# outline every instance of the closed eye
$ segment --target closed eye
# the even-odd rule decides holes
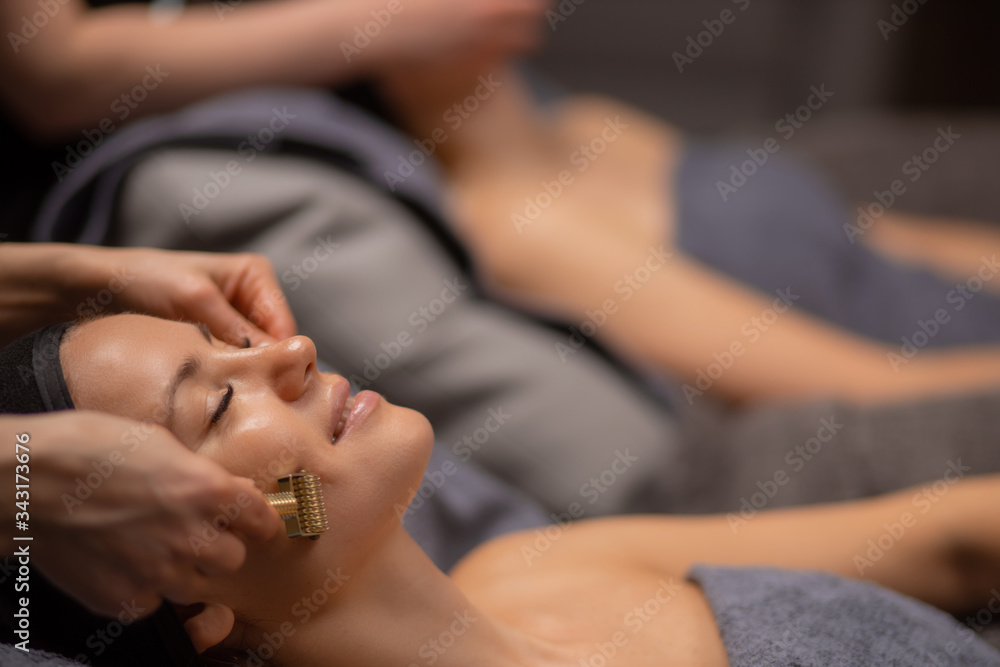
[[[211,419],[211,423],[214,425],[220,420],[228,408],[232,400],[234,393],[234,388],[230,383],[227,387],[227,391],[222,400],[218,408]]]

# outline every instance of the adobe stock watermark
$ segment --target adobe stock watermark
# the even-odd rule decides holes
[[[614,118],[606,117],[600,134],[589,142],[580,146],[569,155],[569,164],[574,168],[561,170],[552,181],[542,181],[540,191],[533,197],[526,197],[524,210],[511,214],[511,220],[519,234],[523,232],[524,228],[532,224],[564,193],[565,189],[573,185],[577,175],[585,173],[608,149],[611,144],[615,143],[630,126],[622,120],[619,115]]]
[[[85,298],[76,306],[75,313],[81,318],[96,316],[110,309],[115,297],[127,288],[136,276],[123,269],[116,269],[111,272],[111,277],[104,288]],[[34,384],[36,373],[48,365],[59,363],[59,351],[57,346],[42,346],[35,354],[32,368],[19,363],[16,370],[26,385]]]
[[[276,288],[262,295],[253,301],[248,317],[250,323],[262,330],[266,322],[270,321],[278,307],[286,303],[286,297],[280,288]],[[239,344],[246,339],[253,337],[254,332],[246,321],[240,321],[234,330],[234,334],[229,342]]]
[[[577,10],[582,5],[588,0],[560,0],[558,4],[554,7],[546,10],[545,17],[552,31],[555,32],[558,28],[560,24],[568,20]]]
[[[911,335],[902,337],[898,351],[887,352],[887,360],[893,371],[898,372],[917,356],[919,352],[926,348],[940,332],[944,328],[951,322],[952,315],[959,312],[1000,273],[1000,265],[995,254],[990,257],[982,257],[982,262],[976,274],[965,281],[957,284],[945,295],[945,301],[951,308],[939,308],[925,320],[918,320],[914,331]]]
[[[93,317],[103,313],[111,307],[115,297],[126,289],[136,276],[123,269],[115,269],[106,287],[101,289],[93,297],[88,297],[79,304],[76,310],[77,316],[81,318]]]
[[[803,443],[797,445],[788,451],[783,459],[788,468],[777,468],[771,477],[756,482],[757,489],[747,497],[741,497],[739,511],[727,514],[726,519],[731,531],[736,534],[752,520],[761,511],[765,509],[778,494],[781,488],[786,486],[794,475],[799,473],[817,457],[821,454],[825,446],[833,442],[839,432],[843,429],[844,425],[837,422],[835,416],[820,418],[820,425],[815,434]]]
[[[423,479],[418,488],[411,491],[413,498],[409,504],[405,506],[398,503],[393,507],[402,525],[405,525],[406,521],[417,512],[444,487],[448,480],[459,471],[457,464],[449,459],[445,459],[439,469],[425,471]]]
[[[471,460],[475,453],[481,450],[490,440],[513,416],[505,411],[502,405],[495,408],[489,408],[486,412],[486,417],[480,426],[464,436],[452,445],[452,453],[465,463]],[[413,498],[407,507],[396,503],[395,510],[402,523],[422,507],[442,489],[449,479],[460,470],[454,461],[446,458],[437,470],[426,470],[419,488],[412,490]]]
[[[760,314],[749,319],[741,325],[740,332],[746,341],[734,340],[727,349],[713,354],[713,361],[703,368],[696,371],[694,384],[685,383],[682,388],[685,397],[691,406],[695,399],[702,396],[736,364],[737,360],[745,354],[748,346],[757,343],[779,320],[781,315],[789,311],[800,298],[788,288],[776,290],[776,296],[771,306],[763,310]]]
[[[466,121],[470,119],[493,94],[505,84],[491,73],[487,76],[480,76],[476,87],[472,93],[446,110],[442,115],[443,126],[436,127],[425,139],[414,139],[415,150],[398,156],[398,165],[394,171],[385,170],[383,175],[389,188],[393,192],[438,152],[440,146],[446,142],[452,134],[458,131]]]
[[[647,600],[634,606],[622,618],[622,629],[615,631],[608,641],[596,643],[593,652],[579,660],[578,667],[606,667],[619,664],[615,659],[635,635],[639,634],[682,590],[681,584],[676,583],[672,577],[657,580],[658,587]]]
[[[448,310],[449,306],[457,301],[464,292],[469,289],[469,285],[462,276],[446,280],[438,296],[412,312],[407,320],[410,327],[401,331],[387,342],[380,342],[381,351],[374,356],[363,360],[360,373],[352,373],[348,379],[358,390],[370,387],[402,354],[405,348],[412,346],[417,337],[425,331]]]
[[[667,251],[662,244],[658,247],[649,247],[645,262],[630,273],[625,275],[614,284],[613,291],[618,297],[605,299],[599,308],[585,311],[586,319],[579,324],[569,327],[570,335],[566,342],[559,341],[555,343],[555,351],[564,365],[570,356],[586,345],[587,341],[598,333],[618,311],[621,305],[631,300],[652,278],[655,273],[665,266],[667,262],[673,255],[673,251]]]
[[[938,128],[936,137],[921,153],[915,154],[901,166],[901,171],[906,180],[900,179],[893,180],[886,191],[876,190],[873,194],[873,201],[865,206],[859,206],[857,210],[858,215],[855,223],[845,223],[843,227],[849,241],[853,244],[863,235],[908,192],[907,182],[915,183],[940,160],[941,156],[949,151],[962,136],[952,130],[952,125],[947,128]]]
[[[50,20],[55,17],[70,0],[38,0],[37,5],[39,10],[29,15],[24,15],[18,32],[8,32],[7,36],[14,53],[18,54],[21,48],[25,45],[43,29],[47,26]]]
[[[91,655],[85,654],[78,654],[74,659],[79,663],[88,665],[93,664],[90,656],[101,657],[123,633],[125,629],[148,610],[138,605],[134,598],[130,601],[123,601],[121,605],[121,611],[102,628],[89,635],[84,642],[88,649],[92,651]]]
[[[683,74],[685,67],[691,65],[699,58],[720,38],[728,26],[734,24],[739,14],[732,9],[726,8],[720,12],[718,18],[705,20],[701,22],[705,29],[694,35],[689,35],[686,40],[686,46],[683,51],[673,51],[672,58],[679,73]],[[750,6],[752,0],[731,0],[740,12],[746,11]]]
[[[882,18],[876,21],[876,26],[882,35],[884,41],[888,42],[890,38],[894,33],[899,31],[909,20],[928,0],[905,0],[900,3],[894,3],[891,7],[891,11],[888,19]]]
[[[470,609],[461,612],[456,611],[452,616],[453,621],[436,636],[429,639],[418,649],[418,656],[423,659],[424,663],[429,666],[435,665],[471,628],[474,624],[480,620]],[[410,663],[409,667],[420,667],[419,663]]]
[[[883,559],[886,553],[892,550],[911,528],[917,524],[919,517],[927,514],[935,508],[956,484],[973,469],[969,466],[964,466],[959,458],[957,461],[948,461],[942,477],[933,483],[924,486],[911,497],[912,511],[905,511],[894,521],[882,525],[883,532],[876,537],[866,542],[866,551],[853,557],[852,562],[857,569],[859,576],[864,576],[865,571]]]
[[[299,262],[293,264],[289,269],[282,273],[282,282],[293,292],[299,289],[320,267],[324,263],[334,256],[336,250],[340,248],[341,244],[333,241],[331,233],[324,237],[316,237],[314,246],[311,253],[307,255]]]
[[[266,125],[250,135],[236,147],[236,152],[244,159],[242,164],[235,160],[229,160],[223,169],[208,172],[208,179],[201,187],[195,186],[192,190],[191,204],[181,202],[177,207],[186,224],[191,224],[191,218],[199,215],[227,188],[232,184],[234,179],[243,172],[243,165],[250,164],[257,158],[257,153],[266,149],[289,125],[299,114],[289,113],[287,105],[279,109],[275,107],[271,109],[271,116]]]
[[[145,67],[146,73],[141,82],[112,101],[109,108],[111,115],[102,119],[95,128],[82,130],[83,139],[75,144],[66,144],[64,161],[60,162],[55,161],[50,164],[59,183],[77,167],[112,133],[117,129],[116,122],[124,122],[170,74],[158,64]]]
[[[219,20],[224,21],[227,15],[236,10],[236,8],[244,4],[244,0],[213,0],[213,7]]]
[[[221,534],[228,530],[232,523],[241,515],[243,510],[250,506],[252,501],[251,497],[245,493],[238,493],[235,503],[225,503],[219,505],[219,513],[214,516],[210,522],[206,520],[201,520],[201,530],[200,535],[190,535],[188,541],[194,555],[199,556],[203,550],[218,539]]]
[[[152,420],[142,421],[132,425],[120,435],[119,443],[128,450],[115,449],[109,452],[106,457],[90,462],[93,470],[85,475],[76,477],[74,481],[76,484],[72,492],[64,492],[60,497],[68,514],[72,515],[77,507],[81,506],[126,462],[127,454],[133,453],[161,428],[156,423],[166,421],[166,408],[157,408]],[[55,359],[58,359],[58,350],[55,350]],[[49,352],[45,351],[46,359]]]
[[[463,436],[462,440],[455,442],[452,447],[452,453],[462,461],[467,462],[489,442],[493,434],[497,433],[508,421],[512,419],[512,415],[504,411],[503,406],[499,406],[495,409],[491,408],[487,411],[487,416],[482,425],[469,434]]]
[[[177,206],[185,223],[190,224],[191,219],[199,215],[224,191],[232,184],[234,178],[241,174],[244,165],[253,161],[259,152],[265,150],[289,125],[291,120],[295,119],[298,115],[289,112],[286,105],[280,111],[276,106],[272,110],[272,115],[266,126],[261,128],[254,134],[249,135],[237,146],[237,154],[243,158],[243,164],[236,160],[230,160],[218,171],[210,170],[207,179],[203,185],[192,188],[193,195],[190,203],[182,202]]]
[[[536,559],[551,549],[554,544],[560,540],[571,525],[586,514],[586,506],[581,502],[573,501],[564,512],[550,514],[553,524],[535,530],[533,542],[522,545],[520,551],[527,565],[531,566]],[[609,466],[582,484],[578,494],[592,506],[641,460],[627,449],[615,451],[615,457]]]
[[[715,185],[724,203],[747,184],[749,180],[770,161],[771,157],[781,151],[782,145],[778,138],[768,137],[758,149],[747,149],[746,153],[749,159],[739,164],[732,164],[728,180],[718,180]],[[804,103],[777,121],[774,126],[775,130],[785,142],[790,141],[795,135],[800,130],[825,106],[835,93],[827,90],[825,84],[810,87],[810,94]]]
[[[373,9],[369,12],[373,20],[368,21],[362,26],[355,26],[354,37],[351,42],[343,41],[339,45],[346,62],[351,63],[353,59],[361,54],[373,41],[378,39],[384,30],[389,27],[395,17],[405,10],[402,0],[389,0],[383,8]]]
[[[289,611],[289,615],[298,621],[298,626],[288,619],[280,623],[274,632],[266,632],[261,635],[261,640],[255,648],[245,650],[245,654],[240,664],[246,667],[263,667],[270,662],[291,637],[295,635],[299,628],[309,622],[315,614],[342,590],[350,582],[351,577],[343,572],[341,568],[335,570],[327,569],[323,580],[309,595],[305,595],[293,604]]]

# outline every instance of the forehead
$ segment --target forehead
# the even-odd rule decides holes
[[[186,357],[197,349],[198,341],[205,345],[201,334],[193,326],[137,315],[119,315],[81,324],[65,342],[60,353],[64,373],[72,398],[78,409],[97,410],[130,418],[162,421],[166,394],[173,376]]]

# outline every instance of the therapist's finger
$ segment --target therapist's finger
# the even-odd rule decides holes
[[[224,530],[219,532],[216,538],[204,544],[199,546],[197,558],[195,567],[197,571],[209,577],[223,576],[235,573],[244,563],[247,552],[246,545],[233,533]]]
[[[257,488],[252,480],[242,477],[235,477],[235,484],[236,490],[235,499],[240,510],[230,521],[230,527],[254,540],[265,541],[274,537],[279,531],[283,524],[277,512],[266,500],[262,492]]]
[[[293,315],[276,278],[272,264],[265,256],[254,254],[244,254],[229,258],[229,263],[213,266],[213,275],[225,295],[237,310],[258,327],[277,340],[282,340],[296,335],[297,329]]]
[[[275,338],[250,321],[231,304],[219,291],[208,298],[200,299],[197,304],[188,304],[188,315],[191,319],[205,324],[215,337],[227,343],[241,347],[248,345],[255,346],[263,342],[275,342]]]

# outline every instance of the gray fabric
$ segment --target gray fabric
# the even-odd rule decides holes
[[[736,528],[759,511],[778,507],[861,498],[953,477],[960,468],[962,477],[1000,471],[1000,389],[863,408],[832,400],[793,405],[760,407],[745,411],[730,411],[701,399],[679,413],[680,440],[684,443],[681,465],[685,472],[685,492],[670,509],[676,512],[728,512]]]
[[[414,150],[413,144],[396,130],[330,94],[311,89],[277,88],[242,91],[215,97],[172,114],[153,117],[129,124],[101,143],[51,191],[32,227],[31,238],[36,241],[72,241],[97,244],[105,242],[122,179],[135,161],[148,151],[165,145],[190,145],[222,147],[238,152],[238,162],[248,164],[261,154],[302,150],[329,160],[351,164],[373,182],[387,183],[385,174],[395,172],[404,156]],[[392,186],[398,197],[413,202],[434,214],[441,208],[439,173],[435,161],[428,161]]]
[[[670,413],[594,352],[583,349],[564,365],[555,348],[566,336],[477,297],[463,272],[412,214],[386,195],[338,169],[298,157],[258,156],[199,214],[186,223],[178,208],[234,155],[229,153],[186,149],[154,154],[134,168],[122,193],[117,233],[122,244],[184,249],[263,252],[272,260],[301,330],[315,340],[320,356],[358,384],[379,390],[395,402],[421,410],[433,423],[441,447],[463,461],[483,465],[518,488],[523,488],[553,511],[565,511],[577,501],[591,514],[618,512],[644,503],[654,487],[674,486],[668,477],[677,451],[673,438],[674,423]],[[638,458],[641,464],[629,466],[628,478],[595,497],[580,490],[591,478],[614,465],[620,455]]]
[[[1000,296],[983,290],[976,274],[965,292],[955,289],[960,281],[943,280],[928,270],[898,266],[873,253],[862,243],[863,229],[825,178],[808,165],[774,154],[758,168],[745,152],[693,143],[687,145],[675,179],[678,196],[678,247],[692,257],[769,295],[787,287],[799,298],[795,306],[856,333],[901,346],[905,337],[921,348],[1000,342]],[[732,168],[750,162],[746,172],[755,171],[737,191],[721,194],[717,184],[732,179]],[[989,261],[983,275],[995,279],[1000,271],[997,254],[983,250]],[[942,323],[933,321],[938,310],[944,310],[948,318]],[[844,225],[853,225],[849,235]]]
[[[46,652],[31,650],[25,652],[4,644],[0,644],[0,667],[30,667],[40,665],[47,667],[80,667],[81,663]]]
[[[495,537],[512,532],[547,525],[552,521],[541,508],[515,490],[497,481],[489,475],[450,456],[439,447],[432,454],[422,483],[413,502],[401,518],[407,531],[437,566],[446,572],[477,546]]]
[[[374,379],[371,386],[430,416],[442,448],[490,470],[555,513],[566,512],[575,501],[591,514],[648,511],[696,512],[737,510],[782,470],[788,477],[764,507],[862,497],[941,478],[951,460],[980,473],[1000,470],[1000,395],[996,392],[932,399],[916,403],[861,409],[833,401],[731,412],[706,399],[676,399],[677,413],[672,415],[585,348],[563,365],[553,347],[560,335],[463,292]],[[418,221],[387,197],[344,173],[299,158],[260,156],[202,213],[186,225],[178,214],[178,204],[228,157],[212,151],[173,150],[147,159],[132,172],[121,201],[121,232],[127,244],[211,250],[252,249],[265,251],[275,263],[303,332],[315,339],[321,355],[346,374],[361,379],[401,332],[416,333],[408,320],[463,276]],[[324,245],[341,244],[303,280],[285,272]],[[487,437],[476,452],[466,442],[489,420],[491,410],[511,417],[494,433],[478,432]],[[836,425],[836,436],[807,461],[794,448],[814,447],[825,419]],[[627,468],[618,455],[639,459]]]
[[[975,636],[974,632],[937,609],[874,584],[822,574],[765,569],[694,566],[688,577],[700,585],[714,613],[731,667],[872,667],[876,665],[927,667],[933,665],[983,667],[1000,664],[1000,654]]]

